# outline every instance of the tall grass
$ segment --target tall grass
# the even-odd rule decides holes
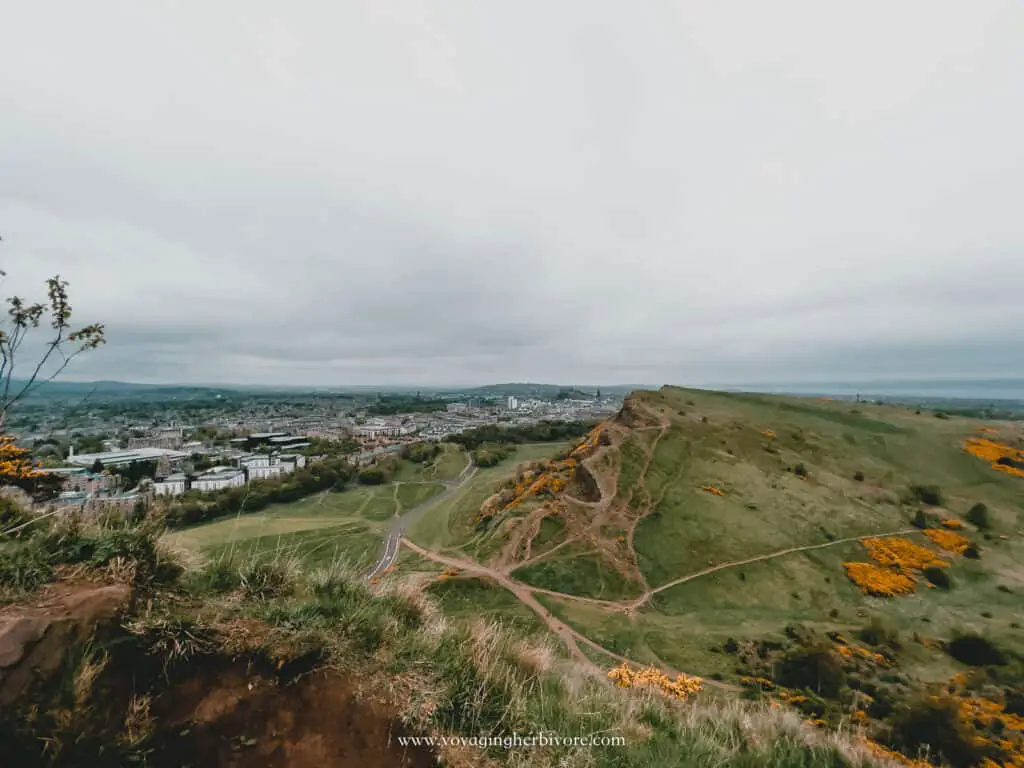
[[[564,658],[548,643],[529,642],[497,622],[454,623],[444,616],[426,593],[422,578],[369,584],[358,571],[342,561],[296,578],[294,595],[248,603],[254,615],[292,637],[315,637],[326,646],[332,663],[364,682],[368,690],[399,706],[402,719],[415,731],[467,736],[553,733],[561,736],[620,735],[626,739],[625,747],[539,747],[511,750],[492,748],[488,757],[507,765],[614,766],[800,766],[804,768],[881,765],[850,733],[823,732],[806,725],[797,713],[773,709],[763,703],[703,700],[672,702],[650,692],[626,692],[611,686],[604,676]]]

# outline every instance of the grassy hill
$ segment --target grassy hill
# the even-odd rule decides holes
[[[617,418],[606,422],[577,447],[481,477],[460,501],[410,533],[411,540],[467,565],[466,578],[478,573],[531,595],[587,649],[587,657],[607,666],[621,659],[715,679],[745,688],[748,695],[810,696],[807,715],[831,723],[854,716],[891,735],[893,710],[908,707],[933,684],[978,674],[997,678],[984,692],[995,707],[1013,706],[1024,639],[1019,622],[1024,579],[1024,477],[964,450],[967,439],[993,439],[1011,450],[1024,442],[1020,424],[973,421],[896,406],[670,388],[632,394]],[[839,689],[829,698],[779,671],[794,657],[827,646],[828,664],[838,663]],[[965,635],[998,649],[1010,661],[996,669],[965,665],[950,650]],[[847,575],[849,562],[884,580],[909,584],[910,594],[879,598]],[[944,759],[966,766],[1007,757],[999,746],[973,749],[966,758],[949,745],[938,748]],[[996,745],[1004,725],[979,724],[969,740]],[[929,571],[901,565],[891,557],[915,557],[939,563]],[[870,705],[852,688],[863,681],[887,705]],[[988,511],[984,530],[969,521],[969,510],[980,502]],[[897,552],[880,566],[870,553]],[[904,752],[921,746],[908,736]]]

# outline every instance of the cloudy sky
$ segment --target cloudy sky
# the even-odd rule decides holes
[[[8,272],[3,293],[28,292],[57,271],[70,281],[78,319],[107,323],[109,346],[74,366],[68,378],[172,382],[307,384],[471,384],[498,381],[694,383],[1024,374],[1024,3],[991,1],[626,3],[618,0],[388,2],[306,1],[6,3],[0,32],[0,267]]]

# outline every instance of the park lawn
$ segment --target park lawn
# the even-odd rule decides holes
[[[293,503],[274,505],[259,512],[228,517],[168,533],[164,538],[172,545],[203,552],[218,550],[231,544],[258,538],[264,539],[329,528],[345,523],[357,523],[369,530],[382,530],[382,524],[394,516],[395,508],[394,491],[391,485],[371,487],[357,487],[338,493],[318,494]]]
[[[224,558],[233,562],[244,562],[248,560],[297,561],[305,571],[313,568],[326,567],[339,562],[346,562],[361,570],[373,564],[380,555],[381,539],[379,532],[364,523],[352,521],[327,527],[276,534],[265,535],[225,542],[207,548],[205,552],[211,559]]]

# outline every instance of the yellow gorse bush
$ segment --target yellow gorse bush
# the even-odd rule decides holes
[[[674,680],[656,668],[650,667],[634,670],[626,662],[608,672],[608,676],[615,681],[620,688],[635,688],[648,687],[653,688],[667,697],[683,700],[703,690],[703,682],[701,678],[682,674],[678,675]]]
[[[1024,451],[994,440],[983,438],[973,437],[966,440],[963,447],[966,453],[989,462],[993,469],[1019,477],[1024,477],[1024,469],[1004,463],[999,463],[1001,459],[1009,460],[1024,466]]]
[[[916,583],[915,579],[888,568],[882,568],[870,563],[860,562],[846,562],[844,566],[848,577],[867,594],[883,597],[890,597],[914,593]]]
[[[934,552],[903,537],[867,538],[862,542],[875,564],[862,562],[848,562],[843,564],[848,577],[867,594],[885,597],[911,594],[916,590],[916,573],[928,567],[948,567],[948,563],[937,556]]]
[[[721,489],[716,486],[712,485],[702,485],[700,489],[718,496],[724,496],[725,492]]]
[[[0,485],[9,485],[21,480],[27,480],[42,475],[33,461],[29,450],[15,445],[14,436],[4,434],[0,436]]]
[[[947,567],[948,563],[943,560],[936,554],[926,547],[916,544],[907,538],[895,537],[865,539],[863,543],[867,550],[870,557],[882,566],[894,568],[906,573],[921,570],[930,566]]]
[[[950,530],[929,529],[924,531],[925,535],[937,545],[943,549],[957,554],[961,554],[967,549],[970,544],[969,540],[963,536]]]

